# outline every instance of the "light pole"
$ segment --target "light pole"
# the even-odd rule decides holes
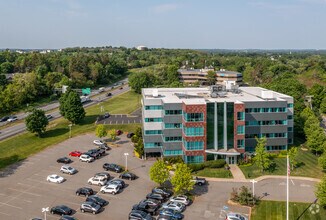
[[[258,182],[257,181],[253,179],[254,180],[250,180],[250,181],[253,185],[253,201],[254,203],[254,199],[255,191],[254,184]]]
[[[42,212],[44,212],[44,219],[46,220],[46,212],[50,211],[49,210],[49,207],[45,207],[47,208],[42,208]]]
[[[126,159],[125,164],[126,162],[125,171],[127,171],[127,158],[129,154],[130,153],[124,153],[125,159]]]
[[[71,134],[72,124],[67,125],[69,126],[69,138],[71,138]]]

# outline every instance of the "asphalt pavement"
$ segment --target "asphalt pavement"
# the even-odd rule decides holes
[[[114,96],[125,92],[130,90],[130,87],[126,84],[122,85],[124,86],[119,86],[123,88],[124,89],[118,89],[111,92],[112,96],[107,96],[107,90],[111,90],[111,86],[107,87],[104,92],[100,93],[99,92],[97,97],[93,97],[93,98],[90,102],[84,103],[84,107],[87,107],[98,103],[99,102],[109,99]],[[21,122],[8,127],[4,128],[0,130],[0,140],[3,140],[12,136],[16,135],[25,131],[26,129],[25,123]],[[55,109],[59,107],[59,103],[52,103],[52,104],[42,107],[41,108],[46,111],[49,111]],[[57,110],[50,113],[54,117],[51,120],[62,117],[59,112],[59,110]],[[16,116],[20,119],[21,119],[27,116],[27,113],[23,113],[21,114]]]

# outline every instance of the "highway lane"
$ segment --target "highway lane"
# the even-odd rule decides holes
[[[84,103],[83,107],[87,107],[93,105],[94,105],[100,102],[111,98],[112,97],[120,94],[130,90],[130,87],[126,84],[119,86],[123,88],[124,89],[118,89],[111,92],[113,96],[107,96],[107,91],[101,93],[97,96],[96,97],[92,97],[90,102]],[[1,130],[0,131],[0,140],[4,140],[5,139],[23,132],[26,131],[26,127],[24,122],[5,128]],[[59,110],[55,110],[57,111],[51,112],[51,115],[54,117],[51,120],[62,117],[59,112]],[[58,106],[56,108],[60,107],[58,103],[57,102]]]

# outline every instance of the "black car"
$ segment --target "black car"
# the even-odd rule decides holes
[[[140,203],[133,206],[132,210],[138,210],[143,211],[149,213],[153,215],[155,214],[159,207],[160,206],[151,206],[147,203],[143,202],[140,202]]]
[[[106,172],[101,172],[97,173],[93,176],[96,177],[102,177],[107,179],[108,181],[110,178],[110,174]]]
[[[4,122],[8,120],[9,118],[9,116],[5,116],[1,118],[0,121],[0,122]]]
[[[103,156],[105,154],[105,150],[104,149],[96,148],[95,149],[91,149],[87,152],[97,157]]]
[[[148,194],[147,194],[146,198],[149,199],[155,199],[163,202],[164,201],[166,200],[166,197],[160,194],[154,193],[150,193]]]
[[[109,204],[109,202],[96,195],[90,195],[92,196],[88,196],[86,199],[86,202],[93,202],[103,207],[103,206],[107,206],[105,205]]]
[[[140,203],[144,203],[148,204],[148,205],[153,207],[157,207],[159,208],[162,202],[158,200],[154,199],[143,199],[145,200],[141,200]]]
[[[177,218],[171,217],[173,216],[159,215],[157,219],[158,220],[177,220]]]
[[[64,205],[57,205],[59,206],[52,207],[50,211],[52,213],[50,214],[66,215],[71,215],[73,211],[72,209]]]
[[[82,195],[86,196],[93,195],[94,193],[94,192],[91,188],[87,187],[81,187],[83,188],[79,188],[76,192],[76,194],[77,196]]]
[[[121,189],[125,187],[125,182],[123,180],[119,179],[112,179],[114,180],[110,180],[107,184],[112,184],[119,185]]]
[[[127,138],[132,138],[135,134],[131,132],[132,133],[128,133],[127,135]]]
[[[125,172],[121,174],[120,173],[119,178],[124,179],[135,180],[136,179],[136,175],[132,173],[128,172]]]
[[[152,189],[152,193],[155,193],[160,194],[166,197],[168,197],[172,196],[173,192],[169,190],[162,187],[156,187]]]
[[[107,93],[107,96],[112,96],[112,93]]]
[[[137,210],[132,210],[129,214],[129,220],[152,220],[152,219],[151,215],[143,211]]]
[[[116,164],[105,163],[103,166],[103,167],[106,171],[110,170],[111,171],[115,171],[113,172],[119,173],[123,171],[122,167]]]
[[[96,146],[99,147],[97,148],[107,151],[105,150],[110,150],[110,148],[106,143],[104,144]]]
[[[76,218],[71,216],[65,215],[64,215],[58,220],[78,220]]]
[[[104,118],[109,118],[110,116],[110,115],[107,111],[104,115]]]
[[[64,157],[57,159],[57,162],[60,163],[68,164],[73,162],[70,158]]]

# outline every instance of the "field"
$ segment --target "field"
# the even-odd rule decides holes
[[[46,131],[42,138],[37,137],[33,134],[26,132],[22,134],[5,140],[0,143],[0,169],[26,158],[30,155],[38,152],[50,146],[61,142],[69,137],[69,129],[68,125],[71,124],[66,119],[60,118],[50,122]],[[140,107],[140,100],[139,95],[133,92],[128,92],[112,98],[102,103],[104,109],[112,114],[128,114]],[[86,116],[80,124],[72,126],[72,136],[74,136],[89,132],[95,131],[95,126],[94,122],[100,113],[100,105],[94,105],[86,109]],[[130,124],[126,125],[107,125],[108,130],[112,128],[120,129],[124,131],[133,131],[140,125],[136,124]]]
[[[230,171],[223,168],[205,168],[202,170],[198,170],[200,171],[193,172],[194,175],[206,177],[221,178],[232,178],[232,175]]]
[[[314,155],[308,151],[302,151],[301,148],[298,152],[298,167],[291,171],[291,175],[296,176],[302,176],[316,178],[320,178],[323,174],[322,170],[321,169],[318,165],[318,157]],[[286,158],[277,158],[273,159],[276,164],[276,166],[274,170],[269,171],[265,171],[261,173],[258,167],[254,164],[250,166],[239,166],[246,178],[255,178],[264,175],[286,175]]]
[[[259,205],[252,210],[251,220],[281,220],[286,219],[286,203],[277,201],[261,201]],[[290,202],[289,205],[289,219],[312,220],[320,220],[325,219],[326,214],[326,210],[322,208],[319,208],[319,213],[318,210],[314,205],[310,208],[309,208],[311,204],[307,203],[294,203]],[[315,210],[316,214],[312,214]]]

